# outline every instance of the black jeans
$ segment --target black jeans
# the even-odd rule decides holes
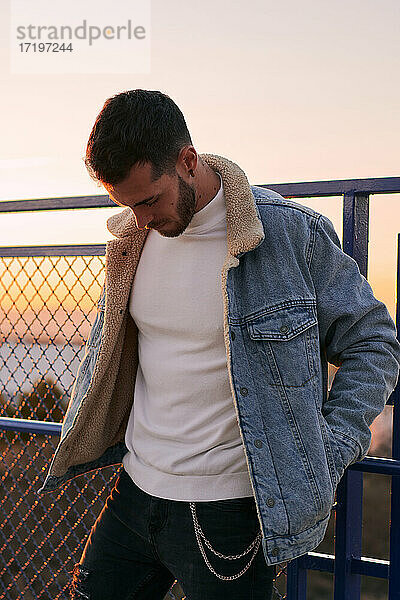
[[[195,535],[189,502],[161,499],[148,494],[137,487],[123,468],[115,485],[90,533],[79,563],[75,565],[71,585],[71,598],[90,600],[162,600],[176,579],[189,600],[271,600],[276,567],[266,565],[261,544],[249,568],[239,578],[232,580],[221,580],[209,570],[200,551]],[[214,550],[226,555],[242,554],[260,531],[254,497],[205,502],[196,502],[196,511],[199,524]],[[238,559],[232,560],[223,559],[210,552],[203,542],[208,559],[216,573],[227,576],[237,574],[247,565],[253,551]]]

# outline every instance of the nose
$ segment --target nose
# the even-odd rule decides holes
[[[143,212],[139,213],[137,210],[134,214],[135,219],[137,228],[140,229],[144,229],[152,220],[152,215],[148,214],[146,214]]]

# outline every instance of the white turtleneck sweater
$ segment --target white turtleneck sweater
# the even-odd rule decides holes
[[[156,497],[185,501],[210,501],[253,495],[229,383],[223,329],[223,306],[221,284],[221,270],[227,253],[225,201],[221,176],[220,189],[212,200],[194,215],[187,229],[177,238],[162,237],[156,230],[149,231],[139,262],[129,300],[129,311],[138,328],[139,363],[132,406],[125,437],[128,452],[123,459],[124,468],[138,487]]]

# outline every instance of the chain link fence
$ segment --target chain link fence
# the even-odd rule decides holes
[[[104,279],[104,255],[76,256],[56,255],[52,255],[36,256],[1,256],[0,261],[0,416],[61,423],[64,415],[88,334],[96,312],[96,305]],[[109,467],[82,475],[51,494],[37,495],[57,444],[58,436],[0,430],[1,459],[0,472],[2,490],[0,504],[0,600],[59,600],[68,598],[73,565],[79,560],[89,532],[116,481],[120,468]],[[284,564],[277,567],[274,600],[286,598],[286,569]],[[184,598],[180,585],[176,581],[165,598],[178,600]]]

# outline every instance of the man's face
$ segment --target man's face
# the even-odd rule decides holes
[[[195,213],[196,195],[194,187],[185,181],[178,173],[174,176],[164,174],[158,179],[152,182],[151,175],[151,166],[149,162],[144,165],[132,167],[127,178],[123,182],[114,185],[103,183],[105,188],[114,202],[119,205],[131,208],[135,218],[137,227],[141,229],[146,227],[157,230],[159,234],[165,237],[177,237],[185,230]]]

